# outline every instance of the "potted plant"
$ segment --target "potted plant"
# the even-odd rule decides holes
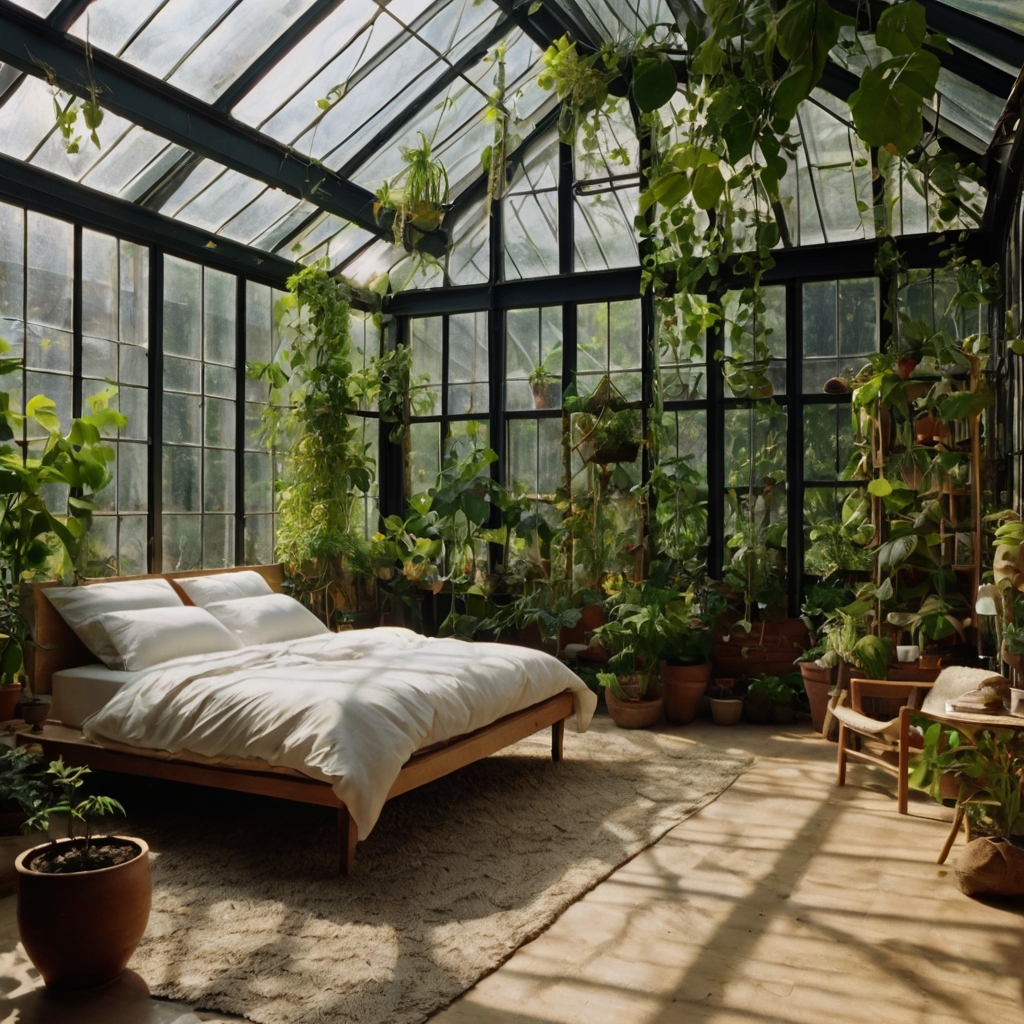
[[[742,716],[744,705],[743,700],[737,697],[714,696],[708,698],[712,714],[712,718],[715,724],[727,726],[738,724]]]
[[[577,418],[576,426],[580,436],[577,447],[584,462],[600,465],[635,462],[640,450],[641,416],[638,409],[625,409],[616,411],[606,408],[598,414],[582,413]]]
[[[557,385],[559,378],[542,364],[533,369],[528,379],[533,395],[534,409],[547,409],[557,405]]]
[[[810,710],[813,730],[820,733],[823,729],[831,689],[836,683],[836,666],[827,664],[823,659],[826,652],[823,630],[830,617],[841,607],[849,603],[853,596],[847,588],[840,585],[821,583],[808,587],[801,610],[801,617],[810,632],[811,646],[799,655],[796,661],[802,679]]]
[[[24,851],[16,860],[19,882],[17,911],[20,936],[27,954],[49,988],[88,988],[106,983],[121,975],[147,925],[151,902],[151,883],[147,845],[142,839],[111,835],[98,837],[93,834],[91,820],[125,812],[116,799],[100,796],[80,796],[78,792],[89,769],[82,766],[66,766],[60,759],[51,763],[47,772],[59,796],[55,804],[38,809],[25,825],[26,830],[48,831],[54,816],[66,816],[68,836]],[[84,834],[75,835],[79,825]]]
[[[606,704],[613,721],[623,728],[642,728],[653,724],[661,718],[663,707],[662,694],[654,692],[654,680],[664,648],[664,641],[657,628],[658,610],[652,605],[637,606],[630,603],[620,602],[611,609],[609,621],[595,631],[595,638],[612,653],[607,663],[608,671],[599,673],[598,679],[604,689]]]
[[[937,801],[944,795],[941,788],[943,776],[952,774],[959,787],[958,803],[967,816],[973,838],[961,854],[956,870],[958,886],[968,895],[983,894],[1008,896],[1024,894],[1024,737],[1019,730],[995,730],[965,726],[952,729],[933,722],[925,731],[921,751],[912,767],[911,784],[929,791]]]
[[[855,604],[838,610],[824,627],[824,641],[825,653],[821,660],[828,666],[838,666],[839,672],[837,682],[844,687],[848,681],[850,669],[854,668],[866,673],[867,678],[885,679],[894,653],[894,648],[890,639],[877,636],[869,631],[874,616],[866,610],[854,615],[849,609],[855,609]]]
[[[767,724],[772,718],[773,709],[776,703],[784,703],[790,706],[789,720],[792,721],[792,701],[793,691],[790,685],[781,677],[770,675],[764,675],[750,683],[744,701],[744,716],[747,721],[756,724]]]

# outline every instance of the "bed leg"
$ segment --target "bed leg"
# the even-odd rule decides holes
[[[353,865],[358,837],[357,827],[347,808],[343,805],[338,812],[339,850],[338,872],[343,877],[348,877]]]
[[[552,725],[552,760],[559,763],[563,758],[563,745],[565,720],[559,720]]]

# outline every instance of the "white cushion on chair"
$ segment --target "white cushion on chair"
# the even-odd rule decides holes
[[[1005,678],[986,669],[969,668],[960,666],[953,666],[942,669],[922,702],[921,710],[928,713],[942,715],[946,714],[946,702],[960,698],[966,693],[977,688],[990,681],[1008,685]]]

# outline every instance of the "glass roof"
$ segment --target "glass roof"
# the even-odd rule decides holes
[[[134,68],[172,99],[185,92],[224,123],[280,152],[286,146],[371,192],[402,170],[401,149],[427,137],[448,172],[453,200],[471,190],[460,212],[448,220],[456,246],[446,268],[450,283],[477,281],[486,265],[487,219],[483,212],[481,155],[494,130],[485,119],[495,80],[494,49],[503,42],[512,135],[526,140],[550,112],[555,98],[535,84],[545,41],[523,30],[531,6],[518,0],[98,0],[70,7],[55,0],[15,0],[37,17],[75,18],[67,33]],[[399,249],[339,215],[338,208],[265,171],[265,181],[244,173],[229,150],[200,145],[202,155],[164,137],[151,120],[146,129],[107,109],[94,147],[80,116],[72,131],[81,137],[74,153],[55,125],[54,106],[77,102],[47,84],[41,68],[30,75],[0,63],[0,153],[231,240],[290,257],[328,259],[367,281],[385,271],[406,286],[423,284],[446,272],[406,267]],[[845,196],[854,204],[865,187],[864,172],[844,102],[819,90],[799,115],[803,146],[787,178],[786,212],[793,243],[864,237],[870,226],[828,197]],[[608,118],[609,144],[629,151],[629,165],[577,164],[577,220],[586,236],[576,255],[578,269],[634,264],[638,256],[630,227],[638,194],[635,136]],[[674,11],[690,7],[670,0],[543,0],[546,22],[575,27],[592,43],[628,41],[649,24],[675,24]],[[947,134],[980,155],[986,153],[1006,101],[944,67],[932,116]],[[943,0],[942,4],[1014,33],[1024,35],[1024,5],[1018,0]],[[1010,76],[1018,71],[971,41],[953,39],[958,49]],[[533,184],[514,201],[521,217],[539,217],[543,204]],[[528,181],[535,163],[532,155],[517,180]],[[924,213],[904,221],[925,224]]]

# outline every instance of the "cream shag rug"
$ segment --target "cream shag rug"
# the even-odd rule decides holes
[[[142,791],[131,797],[132,828],[153,845],[154,903],[148,932],[130,965],[149,982],[153,994],[189,1002],[198,1008],[242,1015],[262,1024],[409,1024],[426,1019],[495,968],[619,866],[725,790],[752,763],[748,757],[708,750],[679,735],[619,730],[600,717],[587,735],[566,732],[566,759],[552,764],[548,731],[388,804],[370,839],[358,845],[355,876],[343,880],[331,874],[336,848],[334,813],[325,809],[182,787],[161,787],[147,810]]]

